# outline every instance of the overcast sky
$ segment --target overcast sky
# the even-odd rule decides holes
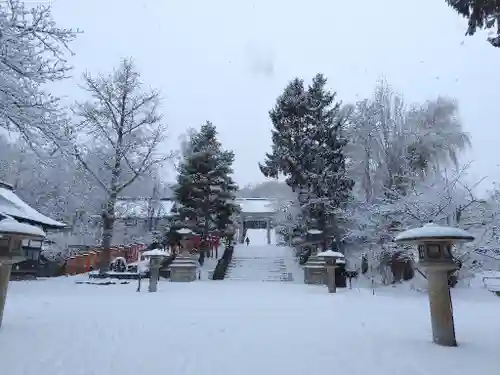
[[[489,183],[500,178],[498,162],[500,134],[497,123],[500,118],[500,106],[496,92],[500,84],[500,51],[487,44],[484,34],[471,37],[464,37],[466,23],[442,0],[362,0],[350,1],[328,0],[148,0],[52,0],[56,21],[62,26],[85,30],[72,47],[77,56],[71,59],[76,69],[74,80],[63,83],[57,90],[65,93],[72,100],[81,98],[81,93],[76,86],[83,70],[108,72],[117,65],[122,57],[133,57],[146,83],[161,90],[164,98],[162,111],[169,126],[171,146],[175,146],[179,136],[189,127],[198,127],[208,119],[217,126],[224,146],[236,152],[235,177],[240,185],[264,181],[257,164],[270,148],[270,124],[268,112],[288,81],[298,75],[309,81],[318,71],[324,73],[341,100],[348,102],[370,96],[378,78],[383,77],[410,102],[423,101],[444,94],[458,99],[465,128],[472,136],[474,149],[467,158],[474,161],[471,182],[487,175]]]

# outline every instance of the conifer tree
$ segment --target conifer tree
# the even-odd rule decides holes
[[[285,88],[284,93],[278,98],[275,108],[269,113],[274,127],[272,134],[272,153],[266,155],[266,161],[259,166],[265,176],[277,178],[280,173],[286,176],[286,183],[296,192],[308,225],[317,227],[323,231],[326,245],[326,239],[331,233],[331,227],[336,228],[336,214],[347,201],[354,184],[353,180],[347,177],[344,151],[347,141],[342,134],[344,119],[341,113],[339,104],[335,103],[335,94],[330,92],[325,88],[326,80],[323,75],[318,74],[306,91],[302,80],[296,78]]]
[[[488,37],[488,41],[495,47],[500,47],[500,25],[499,21],[500,13],[500,0],[445,0],[447,4],[458,12],[459,14],[468,19],[468,27],[465,35],[474,35],[478,29],[485,29],[496,28],[495,36]]]
[[[307,92],[307,102],[306,121],[308,125],[309,133],[306,142],[304,155],[301,159],[304,166],[307,184],[308,200],[305,206],[309,219],[314,222],[315,226],[323,231],[325,240],[324,247],[326,247],[326,237],[333,235],[339,242],[338,215],[349,201],[354,182],[347,174],[344,150],[348,142],[342,133],[345,122],[345,118],[341,112],[340,104],[335,102],[336,94],[328,91],[325,87],[327,80],[323,75],[317,74]]]
[[[208,235],[210,230],[224,230],[231,222],[231,218],[237,207],[234,200],[237,187],[231,176],[233,172],[232,167],[234,160],[234,153],[223,149],[217,138],[216,127],[210,122],[206,122],[201,128],[199,132],[194,132],[190,137],[189,145],[185,151],[184,158],[179,168],[179,172],[174,193],[177,204],[178,219],[182,222],[188,221],[195,224],[195,230],[202,233],[203,241]]]

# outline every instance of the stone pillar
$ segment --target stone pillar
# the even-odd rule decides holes
[[[162,257],[160,256],[151,256],[150,261],[150,273],[149,286],[148,291],[151,292],[157,292],[157,286],[159,278],[159,271],[161,263]]]
[[[426,271],[428,282],[428,289],[432,328],[433,342],[439,345],[446,346],[457,346],[455,333],[451,298],[448,283],[447,271],[442,269],[433,269],[432,267],[428,267]]]
[[[328,291],[330,293],[336,293],[335,268],[336,270],[337,266],[333,265],[332,265],[326,264],[326,270],[327,276],[326,274]]]
[[[267,242],[269,246],[271,243],[271,229],[270,218],[267,218],[266,221],[267,237]]]
[[[8,287],[8,283],[9,283],[12,265],[8,264],[3,264],[5,265],[0,265],[0,328],[2,324],[4,310],[6,302]]]

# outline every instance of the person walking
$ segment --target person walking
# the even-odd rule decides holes
[[[245,239],[247,246],[248,246],[250,242],[249,237],[246,237],[246,241]]]

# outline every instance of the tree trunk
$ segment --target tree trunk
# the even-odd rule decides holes
[[[117,193],[112,193],[109,197],[107,202],[106,207],[103,211],[102,216],[102,226],[103,224],[102,240],[101,244],[102,250],[101,254],[99,258],[99,273],[101,274],[105,273],[109,271],[109,267],[111,260],[111,247],[113,235],[114,223],[115,218],[114,214],[117,197]]]
[[[321,245],[322,251],[326,251],[327,249],[327,242],[328,235],[327,230],[326,219],[326,215],[324,211],[321,214],[319,221],[318,219],[319,228],[322,232],[322,238]]]
[[[210,248],[208,240],[209,230],[209,220],[210,216],[208,215],[205,216],[205,221],[203,233],[203,239],[202,244],[203,250],[201,251],[204,251],[206,256],[209,256],[210,254]]]
[[[370,168],[370,162],[371,158],[370,151],[370,143],[367,139],[364,143],[365,152],[364,171],[364,179],[363,183],[365,192],[365,196],[366,202],[370,202],[372,197],[372,188],[373,190],[372,184]]]
[[[341,247],[340,232],[338,225],[337,218],[335,214],[332,214],[330,218],[329,217],[329,221],[331,224],[332,229],[333,227],[333,232],[335,240],[336,247],[336,251],[343,253],[343,251]]]

